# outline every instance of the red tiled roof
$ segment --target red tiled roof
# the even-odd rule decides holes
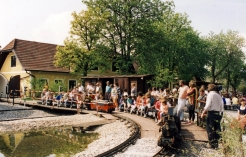
[[[10,43],[3,48],[2,51],[12,50],[14,48],[15,40],[17,39],[13,39]]]
[[[14,39],[6,46],[2,49],[2,51],[6,51],[11,50],[13,49],[23,68],[24,69],[30,71],[34,70],[37,71],[44,71],[63,72],[69,72],[69,70],[64,68],[56,67],[55,66],[53,62],[54,62],[54,56],[56,52],[56,48],[58,45],[37,42],[33,41],[29,41],[17,39]]]

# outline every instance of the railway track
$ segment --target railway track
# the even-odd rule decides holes
[[[163,148],[153,156],[156,157],[172,157],[185,156],[194,157],[198,157],[201,150],[206,147],[207,142],[203,141],[195,140],[197,141],[189,140],[183,140],[180,142],[174,147]]]
[[[105,157],[112,156],[127,149],[127,147],[131,145],[136,143],[136,142],[140,137],[141,133],[140,130],[140,126],[137,124],[132,120],[128,118],[118,115],[113,115],[115,116],[126,121],[130,122],[132,125],[134,129],[133,133],[132,133],[131,137],[130,137],[125,141],[119,145],[103,153],[96,156],[97,157]]]

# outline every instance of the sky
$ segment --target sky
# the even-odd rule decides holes
[[[71,15],[72,12],[79,12],[87,7],[79,0],[0,0],[0,45],[2,48],[5,46],[15,38],[20,39],[62,45],[65,38],[69,37],[70,23],[73,19]],[[244,36],[246,39],[246,1],[244,0],[174,0],[176,12],[185,13],[188,15],[191,22],[191,26],[202,35],[208,35],[210,31],[217,33],[223,30],[225,32],[228,30],[238,31],[240,35]]]

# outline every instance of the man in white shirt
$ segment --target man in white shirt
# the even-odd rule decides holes
[[[180,116],[180,120],[183,120],[183,115],[182,117],[183,113],[183,108],[184,108],[186,103],[187,93],[189,89],[189,88],[188,86],[184,84],[184,80],[180,80],[179,83],[180,87],[178,91],[179,91],[178,99],[178,103],[177,112],[179,118]]]
[[[83,84],[82,86],[79,82],[78,84],[78,91],[83,93],[84,91],[84,89]]]
[[[221,132],[221,128],[220,124],[222,117],[222,112],[224,111],[224,107],[221,95],[217,92],[217,86],[213,84],[209,84],[208,86],[208,90],[209,92],[207,96],[206,103],[204,110],[201,115],[201,118],[203,118],[205,113],[207,112],[206,128],[208,136],[209,143],[209,147],[214,149],[218,148],[218,141],[220,138],[219,132]]]

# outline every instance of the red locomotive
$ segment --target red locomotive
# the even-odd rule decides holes
[[[97,111],[112,113],[112,111],[115,111],[115,106],[113,102],[108,102],[108,100],[93,100],[95,101],[91,101],[90,104],[90,108],[93,110],[99,110]]]

